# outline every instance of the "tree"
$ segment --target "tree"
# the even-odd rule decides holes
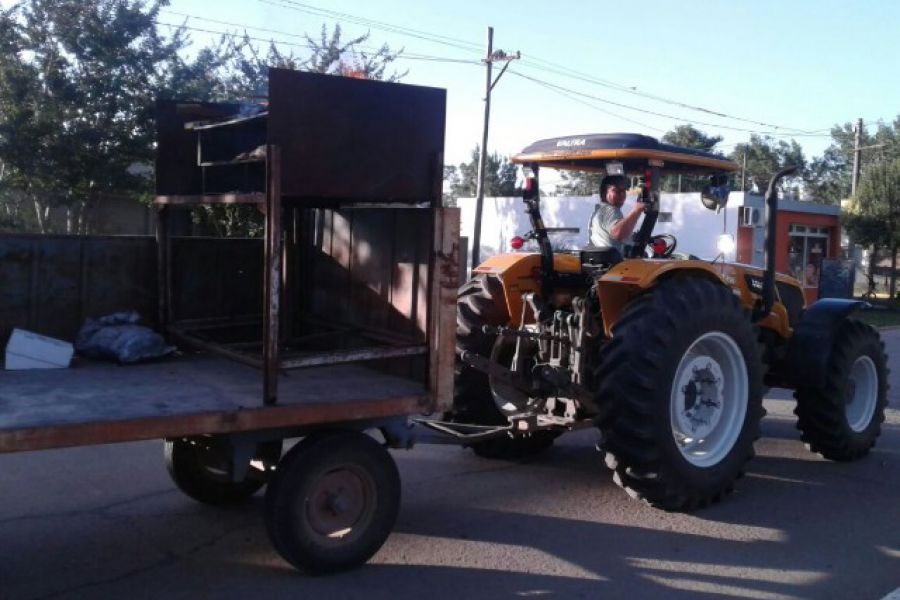
[[[878,162],[869,167],[861,179],[857,193],[844,217],[844,224],[848,233],[856,243],[872,247],[872,258],[878,248],[888,248],[891,254],[890,297],[896,297],[896,256],[900,246],[900,158]],[[875,258],[870,260],[869,271],[871,276]]]
[[[669,131],[662,136],[661,141],[668,144],[720,154],[713,149],[723,138],[720,136],[708,135],[689,124],[682,124]]]
[[[578,171],[559,170],[561,183],[557,185],[556,193],[561,195],[580,196],[587,196],[598,194],[603,174]]]
[[[341,26],[336,24],[330,32],[323,25],[319,40],[306,36],[311,52],[305,59],[290,51],[284,52],[273,42],[263,46],[256,45],[247,33],[223,35],[215,46],[202,49],[190,63],[179,57],[173,66],[169,92],[178,96],[207,101],[249,100],[263,98],[267,95],[268,71],[271,67],[394,82],[399,81],[407,72],[387,72],[388,68],[401,54],[402,50],[395,52],[384,44],[374,53],[362,51],[359,46],[370,39],[369,33],[347,40],[343,40]]]
[[[686,148],[699,150],[723,156],[720,152],[714,150],[715,146],[723,140],[721,136],[708,135],[688,123],[677,126],[662,136],[661,141],[665,143]],[[661,190],[667,192],[700,192],[707,183],[706,178],[690,175],[668,175],[663,178]]]
[[[340,25],[335,25],[330,34],[323,23],[320,33],[319,39],[315,40],[307,35],[306,39],[312,51],[310,58],[303,63],[304,70],[321,73],[337,74],[347,76],[396,82],[406,75],[408,71],[386,74],[386,68],[399,57],[403,50],[394,52],[384,43],[373,53],[362,50],[360,45],[369,40],[370,34],[368,33],[344,42]]]
[[[493,153],[487,157],[485,168],[484,197],[508,197],[515,196],[521,193],[521,189],[516,186],[517,170],[516,165],[510,162],[507,157]],[[470,161],[460,164],[456,167],[445,168],[444,175],[449,184],[450,192],[450,202],[459,197],[474,197],[477,192],[477,178],[480,150],[477,145],[472,152]]]
[[[160,5],[118,1],[52,2],[35,0],[0,11],[0,188],[7,226],[15,228],[32,225],[41,232],[55,229],[49,218],[51,207],[60,206],[67,211],[66,232],[84,232],[88,227],[85,208],[98,198],[126,190],[139,193],[149,190],[149,179],[130,168],[134,165],[149,162],[152,155],[152,110],[145,97],[166,70],[161,66],[180,48],[178,40],[166,42],[157,36],[154,22]],[[31,224],[21,209],[25,205],[31,205]]]
[[[0,162],[3,166],[5,189],[14,188],[33,205],[39,231],[50,231],[49,206],[65,206],[68,216],[65,229],[70,233],[87,231],[86,208],[101,197],[129,193],[148,193],[151,181],[133,169],[133,165],[151,163],[153,150],[152,97],[166,73],[165,67],[180,47],[180,39],[164,40],[157,33],[155,22],[163,0],[148,3],[123,0],[30,0],[0,12],[0,144]]]
[[[452,165],[445,165],[443,169],[443,181],[444,183],[442,195],[443,206],[453,207],[456,206],[456,198],[453,194],[452,190],[461,184],[458,167]]]
[[[745,182],[743,191],[755,191],[759,193],[764,193],[772,176],[784,167],[797,165],[801,167],[801,173],[805,170],[806,162],[802,149],[794,139],[789,142],[782,140],[775,142],[770,136],[760,136],[752,134],[749,143],[738,144],[732,152],[729,158],[742,165],[746,156]],[[798,190],[792,181],[784,180],[780,183],[780,188],[783,192],[791,185],[793,190]]]
[[[159,8],[168,4],[168,0],[27,0],[0,12],[0,227],[21,227],[25,220],[21,212],[22,203],[31,205],[35,228],[46,233],[56,228],[49,218],[51,207],[63,207],[68,213],[66,233],[88,233],[87,206],[110,195],[149,198],[152,178],[134,166],[152,164],[154,155],[153,102],[157,96],[212,100],[250,100],[266,94],[267,69],[271,66],[371,78],[397,80],[403,75],[386,71],[399,54],[384,46],[374,52],[358,51],[359,44],[368,39],[368,34],[344,41],[338,25],[330,33],[323,28],[319,41],[309,40],[312,52],[304,58],[280,51],[274,43],[261,52],[246,36],[225,35],[218,45],[202,49],[189,61],[178,53],[189,43],[185,30],[178,30],[167,40],[156,31]],[[246,207],[216,207],[215,211],[236,213],[214,216],[214,228],[225,233],[252,234],[255,229]]]
[[[824,151],[823,155],[812,160],[804,177],[804,183],[812,196],[819,201],[828,204],[839,204],[841,200],[848,198],[851,192],[851,181],[855,144],[855,124],[847,122],[833,126],[831,130],[832,144]],[[860,171],[865,172],[869,165],[893,158],[900,158],[900,115],[891,123],[878,122],[872,135],[865,127],[860,134],[860,145],[863,149],[860,154]]]

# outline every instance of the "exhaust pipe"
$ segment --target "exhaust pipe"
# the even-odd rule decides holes
[[[778,208],[777,185],[782,178],[793,174],[800,170],[798,165],[787,167],[777,172],[770,180],[765,197],[767,230],[765,244],[765,257],[766,269],[764,273],[762,296],[762,307],[757,311],[754,320],[760,320],[769,314],[774,304],[776,261],[777,212]]]

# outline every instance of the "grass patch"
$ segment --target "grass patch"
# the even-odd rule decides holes
[[[900,326],[900,310],[892,309],[882,309],[874,308],[866,310],[859,310],[853,313],[853,317],[858,319],[875,327],[881,327]]]

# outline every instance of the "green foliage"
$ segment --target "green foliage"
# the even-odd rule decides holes
[[[724,139],[720,136],[714,136],[708,135],[689,124],[683,124],[676,127],[662,136],[661,141],[668,144],[720,154],[714,151],[714,147]]]
[[[598,195],[601,181],[603,176],[602,174],[586,172],[559,170],[561,181],[557,186],[556,192],[558,195],[577,196],[585,196]]]
[[[855,139],[855,124],[847,123],[836,125],[831,129],[832,144],[824,151],[823,155],[812,160],[804,177],[804,182],[809,192],[816,200],[829,204],[839,204],[841,200],[849,197],[851,193],[851,180],[854,157]],[[877,122],[874,135],[864,128],[860,135],[860,145],[863,149],[860,154],[860,170],[863,174],[870,165],[893,158],[900,158],[900,115],[891,123]]]
[[[395,61],[402,51],[394,52],[385,44],[373,53],[361,51],[358,47],[369,40],[369,33],[347,40],[343,39],[340,25],[335,25],[330,32],[323,26],[318,39],[305,36],[312,52],[304,59],[291,51],[285,52],[272,42],[265,48],[255,44],[248,35],[223,35],[216,45],[202,49],[190,63],[179,57],[174,61],[168,94],[176,96],[206,101],[251,100],[267,97],[268,68],[272,67],[395,82],[400,80],[407,72],[387,72],[388,67]]]
[[[164,39],[157,31],[156,22],[160,8],[168,4],[168,0],[26,0],[0,11],[0,229],[34,229],[44,232],[88,233],[87,208],[104,198],[150,199],[154,153],[153,107],[156,96],[210,101],[259,99],[264,96],[269,66],[396,81],[404,74],[386,71],[399,54],[382,45],[376,52],[361,52],[358,45],[368,40],[368,34],[344,41],[339,25],[329,32],[324,26],[318,39],[307,38],[312,51],[304,58],[282,52],[273,43],[263,50],[252,44],[248,36],[227,35],[187,60],[181,53],[189,41],[183,29]],[[194,220],[223,235],[254,235],[260,231],[261,219],[254,209],[244,206],[202,208],[194,214]],[[50,218],[52,210],[63,209],[68,216],[64,224]]]
[[[369,40],[369,33],[343,42],[340,25],[336,25],[330,33],[323,24],[318,41],[307,35],[306,40],[312,50],[312,56],[302,64],[302,69],[314,72],[396,82],[406,75],[408,71],[386,74],[387,67],[404,51],[393,51],[384,43],[374,53],[361,50],[360,45]]]
[[[516,165],[510,162],[508,158],[495,153],[487,156],[485,168],[484,197],[509,197],[519,195],[522,190],[516,186],[517,170]],[[481,150],[476,146],[472,152],[470,161],[454,166],[445,167],[444,178],[448,185],[450,192],[445,199],[445,204],[455,203],[455,199],[461,197],[472,197],[476,196],[478,165]]]
[[[745,182],[743,191],[755,191],[759,193],[764,193],[772,176],[778,171],[787,166],[799,165],[802,173],[806,166],[806,162],[802,149],[796,141],[773,140],[770,136],[760,136],[752,134],[749,143],[738,144],[729,157],[739,164],[743,164],[746,156]],[[783,191],[789,188],[795,188],[796,183],[789,180],[782,180],[779,188]]]
[[[844,217],[844,224],[848,233],[856,243],[878,247],[891,248],[900,246],[900,158],[874,164],[867,169],[860,182],[857,195],[853,198]]]
[[[687,148],[708,152],[725,157],[720,153],[713,148],[722,141],[722,137],[708,135],[689,124],[683,124],[676,127],[662,136],[661,141],[665,143]],[[692,175],[668,175],[663,178],[661,189],[665,192],[700,192],[707,183],[706,178]]]
[[[867,168],[860,181],[858,190],[843,218],[843,223],[848,234],[855,243],[873,248],[872,257],[878,248],[886,248],[890,250],[894,268],[896,254],[900,245],[900,157],[876,163]],[[892,267],[891,273],[890,296],[894,296],[896,288],[896,273]],[[873,266],[871,262],[870,274]]]
[[[88,225],[83,218],[87,206],[104,196],[149,193],[150,180],[132,167],[153,161],[152,98],[166,74],[166,65],[180,47],[180,39],[166,41],[157,34],[155,22],[162,0],[148,4],[123,0],[30,0],[0,12],[0,162],[3,166],[3,188],[23,194],[34,207],[39,230],[49,231],[48,208],[55,205],[68,208],[67,232],[84,232]]]

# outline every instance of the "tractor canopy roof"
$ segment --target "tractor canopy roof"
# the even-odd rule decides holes
[[[739,165],[722,157],[704,151],[660,143],[657,139],[644,135],[628,133],[608,133],[569,136],[540,140],[530,145],[512,158],[512,162],[522,164],[533,164],[558,169],[599,172],[611,174],[639,174],[649,167],[659,167],[663,172],[705,174],[716,174],[740,170]]]

